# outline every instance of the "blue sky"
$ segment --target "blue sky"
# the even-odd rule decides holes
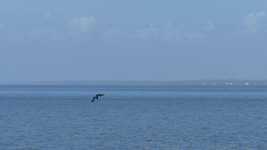
[[[267,69],[267,47],[266,43],[267,33],[267,0],[249,0],[245,1],[239,0],[232,1],[228,0],[206,0],[202,1],[184,0],[167,0],[163,1],[147,0],[111,0],[87,0],[67,1],[59,0],[55,1],[49,0],[44,1],[36,0],[11,0],[0,2],[0,82],[83,80],[173,80],[208,79],[266,79]]]

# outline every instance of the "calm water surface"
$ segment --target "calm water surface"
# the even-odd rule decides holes
[[[99,150],[189,150],[247,150],[251,149],[260,150],[267,150],[267,87],[252,87],[248,86],[244,87],[232,87],[216,86],[210,87],[196,86],[118,86],[107,86],[0,86],[0,150],[86,150],[90,149]],[[90,103],[90,97],[99,92],[102,92],[106,94],[103,100],[96,103]]]

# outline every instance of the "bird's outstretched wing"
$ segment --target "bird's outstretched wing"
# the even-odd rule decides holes
[[[96,97],[93,97],[91,101],[93,103],[96,99]]]
[[[104,94],[97,94],[92,98],[91,102],[93,103],[95,100],[100,100],[98,99],[104,96]]]

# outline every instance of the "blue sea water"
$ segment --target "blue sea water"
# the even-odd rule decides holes
[[[120,150],[267,150],[267,86],[137,86],[117,85],[79,86],[65,85],[58,86],[15,85],[11,86],[0,86],[0,150]],[[105,93],[105,97],[102,100],[95,103],[90,103],[90,98],[96,93]]]

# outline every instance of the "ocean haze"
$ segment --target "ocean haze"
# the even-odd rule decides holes
[[[267,28],[267,2],[263,0],[247,1],[229,1],[207,0],[199,2],[182,0],[176,1],[171,0],[163,1],[142,0],[132,1],[119,0],[109,1],[101,0],[55,1],[14,0],[0,3],[0,83],[21,82],[44,81],[116,80],[150,80],[161,81],[227,79],[250,80],[266,80],[267,68],[266,58],[267,54],[265,41]]]

